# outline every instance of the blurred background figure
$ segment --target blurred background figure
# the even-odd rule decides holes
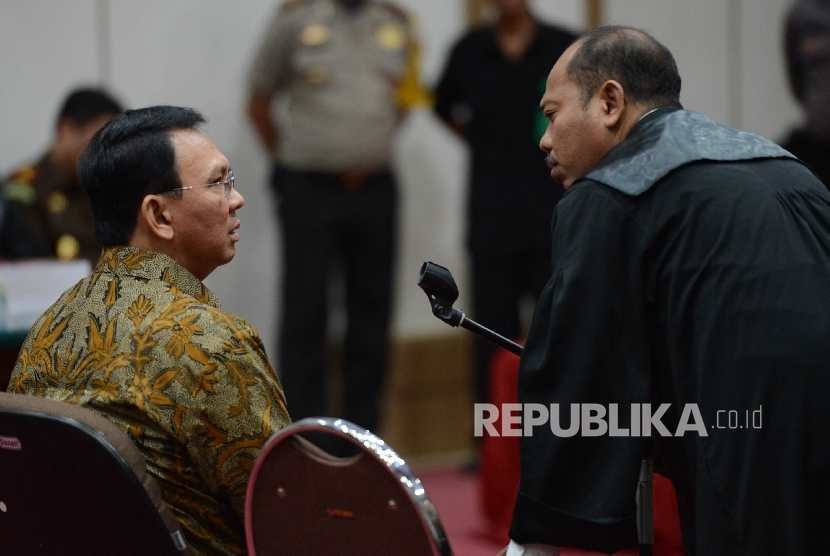
[[[94,237],[90,203],[79,184],[77,173],[78,160],[94,134],[113,117],[123,111],[121,104],[103,89],[81,88],[73,91],[65,98],[56,119],[54,140],[48,150],[34,163],[17,168],[2,184],[2,208],[0,212],[0,258],[7,259],[54,257],[64,260],[85,258],[94,266],[97,262],[101,250]]]
[[[477,322],[507,337],[518,338],[522,335],[522,303],[528,297],[535,302],[550,272],[550,227],[553,210],[563,191],[561,186],[552,182],[538,143],[547,125],[539,107],[548,73],[558,58],[576,37],[569,31],[542,23],[533,16],[526,0],[492,0],[498,20],[492,25],[470,31],[455,43],[437,86],[436,114],[466,141],[472,153],[469,178],[467,247],[472,260],[473,316]],[[475,386],[476,402],[488,401],[488,366],[495,347],[477,338],[475,346]]]
[[[258,50],[250,72],[249,114],[267,152],[275,158],[271,185],[276,194],[283,241],[283,284],[278,367],[293,419],[331,414],[326,397],[326,365],[327,291],[333,262],[344,264],[347,321],[343,350],[343,417],[373,431],[377,429],[382,384],[386,368],[393,267],[397,229],[397,185],[390,168],[393,139],[404,110],[423,99],[417,75],[417,50],[409,15],[391,3],[368,0],[289,0],[278,10]],[[271,108],[274,99],[284,99],[285,118]]]
[[[786,60],[791,89],[804,111],[804,122],[783,141],[782,146],[800,158],[811,167],[826,186],[830,187],[830,0],[799,0],[792,5],[786,20],[785,36]]]

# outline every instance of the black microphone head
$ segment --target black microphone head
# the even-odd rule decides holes
[[[451,307],[453,303],[458,299],[459,292],[453,277],[448,269],[432,262],[425,262],[422,266],[418,278],[418,286],[422,288],[429,298],[432,304],[439,304]]]

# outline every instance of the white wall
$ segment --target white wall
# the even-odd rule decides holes
[[[692,1],[606,0],[606,23],[633,25],[651,33],[674,53],[683,82],[681,100],[686,108],[702,112],[723,123],[761,134],[773,140],[781,138],[785,131],[799,119],[799,111],[788,90],[783,55],[783,16],[792,0],[696,0]]]
[[[6,172],[14,164],[25,160],[47,146],[60,100],[68,87],[75,84],[98,81],[99,76],[98,67],[95,2],[91,0],[77,0],[55,3],[44,0],[0,0],[0,97],[0,171]],[[67,31],[67,21],[71,21],[71,36]]]
[[[238,185],[246,200],[237,259],[207,279],[228,310],[243,315],[258,327],[272,355],[275,349],[279,252],[278,234],[270,195],[265,185],[267,161],[244,115],[246,68],[263,28],[278,2],[271,0],[141,0],[0,0],[0,169],[3,173],[38,154],[48,144],[57,105],[68,89],[79,84],[106,83],[130,108],[162,103],[194,106],[210,119],[208,134],[233,163]],[[781,15],[787,0],[605,0],[609,22],[632,24],[650,31],[675,53],[684,81],[683,100],[687,107],[707,113],[720,121],[777,138],[799,117],[785,84],[780,42]],[[427,110],[414,112],[402,128],[396,158],[403,185],[401,244],[397,276],[396,334],[403,336],[445,332],[449,329],[433,317],[415,279],[422,262],[429,259],[451,268],[463,295],[456,306],[465,308],[467,268],[462,242],[466,152],[464,146],[443,128]],[[399,0],[417,16],[424,49],[423,73],[426,83],[434,85],[453,40],[464,30],[464,0]],[[537,14],[578,31],[585,20],[583,0],[532,0]]]

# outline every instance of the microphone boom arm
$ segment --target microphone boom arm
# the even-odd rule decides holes
[[[451,306],[458,297],[458,289],[449,270],[432,262],[425,262],[419,274],[418,285],[423,289],[430,301],[433,314],[441,320],[454,327],[460,326],[476,334],[486,340],[521,357],[523,350],[522,346],[466,317],[462,311]]]
[[[522,346],[490,330],[467,318],[461,310],[451,307],[459,295],[457,287],[449,270],[432,262],[424,262],[419,275],[418,284],[428,296],[434,316],[454,327],[460,326],[473,332],[483,338],[521,357],[523,350]],[[640,556],[651,556],[654,542],[653,489],[653,448],[648,448],[642,461],[636,497],[636,515]]]

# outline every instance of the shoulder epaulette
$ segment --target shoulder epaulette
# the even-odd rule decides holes
[[[3,185],[2,194],[5,198],[11,201],[16,201],[27,206],[34,204],[37,200],[37,192],[34,186],[30,183],[13,180],[10,180]]]
[[[33,184],[37,175],[37,170],[34,166],[28,165],[30,166],[24,166],[20,168],[10,177],[10,181],[18,182],[24,184]]]
[[[37,175],[37,168],[33,166],[24,166],[16,170],[12,175],[3,185],[2,190],[2,194],[6,199],[19,202],[27,206],[35,203],[37,199],[37,192],[34,185]]]

